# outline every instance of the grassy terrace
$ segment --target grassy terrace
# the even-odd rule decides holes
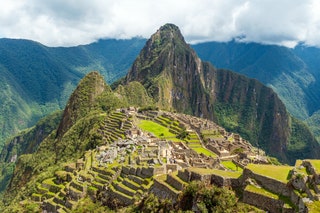
[[[251,192],[252,192],[263,195],[267,197],[269,197],[275,199],[279,199],[279,196],[278,195],[263,188],[260,188],[256,186],[252,185],[250,185],[250,184],[246,186],[245,190]]]
[[[226,168],[231,170],[236,171],[242,172],[244,170],[240,167],[239,167],[231,161],[222,161],[221,164],[226,167]]]
[[[311,164],[315,169],[317,173],[320,173],[320,160],[306,160],[309,161]]]
[[[314,201],[309,203],[308,201],[306,204],[308,208],[309,212],[320,212],[320,201]]]
[[[209,150],[202,147],[193,147],[191,146],[190,148],[197,152],[199,154],[203,153],[205,155],[210,157],[210,156],[214,158],[218,156],[214,153],[210,151]]]
[[[289,208],[294,206],[293,204],[288,197],[282,196],[274,193],[270,191],[263,188],[260,188],[256,186],[252,185],[247,185],[245,189],[247,191],[252,192],[263,195],[263,196],[271,198],[278,200],[282,200],[284,203],[286,208]]]
[[[174,141],[182,141],[178,139],[177,139],[175,134],[174,134],[170,132],[169,133],[169,129],[155,122],[148,120],[140,120],[139,125],[138,123],[139,128],[140,128],[145,131],[153,133],[156,137],[161,138],[163,138]]]
[[[285,183],[289,180],[288,179],[289,171],[292,170],[293,167],[289,166],[285,166],[267,165],[253,164],[249,164],[247,167],[248,169],[257,174],[258,174],[272,178]]]
[[[242,172],[241,171],[235,172],[237,171],[226,171],[214,169],[195,168],[191,167],[193,168],[187,168],[191,171],[200,174],[204,175],[207,174],[213,174],[224,177],[229,178],[239,178],[242,174]]]

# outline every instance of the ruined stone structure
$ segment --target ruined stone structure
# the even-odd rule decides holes
[[[78,200],[87,196],[94,200],[100,199],[104,204],[111,200],[115,200],[122,206],[130,205],[142,198],[145,194],[150,192],[161,198],[175,202],[182,191],[191,181],[200,181],[208,185],[214,185],[243,191],[243,202],[256,206],[261,209],[271,212],[308,212],[308,205],[319,200],[320,190],[318,186],[320,182],[320,176],[311,161],[303,161],[292,170],[289,181],[285,182],[257,173],[247,168],[247,164],[251,162],[265,163],[264,154],[260,152],[257,157],[257,149],[253,147],[246,141],[236,134],[229,133],[212,122],[202,119],[173,113],[153,111],[148,111],[141,114],[134,109],[119,110],[106,119],[106,124],[100,132],[103,136],[104,143],[93,150],[88,150],[84,157],[73,163],[66,165],[65,170],[56,172],[55,177],[45,180],[37,185],[37,192],[32,195],[33,200],[42,204],[43,210],[50,212],[69,212]],[[132,120],[141,118],[152,120],[167,127],[178,136],[181,131],[187,131],[190,138],[183,139],[179,142],[174,142],[166,138],[157,138],[153,135],[139,129]],[[195,145],[207,148],[216,154],[216,156],[208,156],[193,149]],[[225,167],[222,161],[226,159],[230,159],[237,166],[234,170]],[[118,131],[109,132],[117,127]],[[283,201],[280,197],[287,198]],[[234,151],[241,149],[239,153]]]

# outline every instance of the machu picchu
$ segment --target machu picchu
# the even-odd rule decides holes
[[[24,200],[24,205],[29,202],[38,204],[46,212],[71,212],[80,200],[88,197],[94,202],[100,202],[107,206],[111,203],[117,203],[118,208],[132,205],[138,202],[150,193],[161,199],[168,199],[175,203],[185,188],[193,181],[199,181],[208,186],[212,185],[229,188],[236,191],[243,190],[241,201],[265,210],[273,212],[281,212],[280,209],[290,212],[299,211],[303,212],[317,204],[320,194],[318,187],[320,180],[316,171],[320,168],[319,161],[311,160],[297,161],[297,166],[278,166],[270,164],[266,155],[236,134],[229,133],[223,128],[208,120],[182,114],[163,111],[144,111],[140,112],[136,109],[122,108],[111,112],[104,118],[104,123],[98,131],[102,136],[103,143],[93,149],[87,150],[81,158],[65,165],[64,170],[56,171],[54,176],[37,183],[30,200]],[[152,124],[147,127],[141,125],[145,120],[163,127],[170,135],[153,132]],[[187,133],[185,137],[180,138],[182,130]],[[204,154],[194,147],[206,150]]]

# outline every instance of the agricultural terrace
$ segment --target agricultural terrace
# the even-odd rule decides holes
[[[225,167],[230,170],[242,172],[243,170],[243,169],[235,164],[231,161],[221,161],[221,164]]]
[[[217,155],[209,150],[205,148],[202,146],[198,136],[195,132],[190,132],[186,138],[185,140],[187,145],[190,149],[192,149],[198,153],[199,154],[203,154],[209,157],[213,157],[213,158],[217,157]]]
[[[239,178],[242,174],[242,172],[240,171],[227,171],[215,169],[211,169],[199,168],[192,167],[187,169],[189,169],[189,170],[202,175],[209,174],[207,175],[213,174],[227,178]]]
[[[246,168],[257,174],[258,174],[272,178],[285,183],[288,181],[289,175],[290,170],[291,170],[294,168],[290,166],[282,166],[270,165],[252,164],[248,164]]]
[[[264,196],[269,197],[275,199],[279,199],[279,195],[276,194],[263,188],[252,185],[251,186],[250,184],[246,186],[245,190],[248,191],[264,195]]]
[[[308,160],[316,171],[316,173],[320,173],[320,160]]]
[[[209,150],[203,147],[192,147],[188,146],[199,154],[203,154],[209,157],[213,157],[213,158],[217,157],[217,155]]]
[[[139,125],[138,123],[139,128],[140,128],[144,131],[150,132],[151,133],[155,135],[156,137],[161,138],[162,138],[174,141],[182,141],[178,139],[177,139],[175,134],[174,134],[170,132],[169,133],[169,129],[155,122],[148,120],[140,120]]]

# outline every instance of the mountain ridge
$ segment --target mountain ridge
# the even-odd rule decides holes
[[[0,39],[0,85],[2,92],[0,95],[0,102],[1,106],[0,113],[0,147],[4,144],[5,139],[21,130],[32,126],[37,120],[54,111],[64,108],[70,94],[82,77],[87,73],[93,70],[99,70],[109,82],[114,80],[125,74],[144,42],[144,40],[137,39],[129,40],[100,40],[95,43],[68,48],[60,47],[48,47],[37,42],[19,39]]]

